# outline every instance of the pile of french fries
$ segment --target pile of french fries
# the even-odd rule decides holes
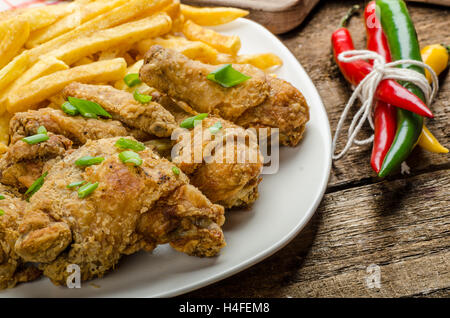
[[[126,74],[138,72],[143,63],[142,57],[150,47],[155,44],[178,51],[190,58],[211,64],[236,63],[251,64],[265,71],[282,64],[281,58],[271,53],[238,55],[241,45],[240,37],[224,35],[204,27],[227,23],[247,15],[247,11],[234,8],[198,8],[181,4],[178,0],[75,0],[67,3],[41,7],[0,12],[0,153],[5,152],[9,141],[9,121],[14,113],[42,107],[60,108],[63,99],[58,93],[68,84],[72,82],[111,84],[120,89],[129,89],[122,80]],[[139,90],[152,90],[141,83]]]

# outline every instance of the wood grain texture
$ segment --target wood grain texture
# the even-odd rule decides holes
[[[307,226],[290,244],[268,259],[228,279],[183,296],[192,297],[450,297],[450,168],[449,155],[435,155],[416,149],[408,160],[412,174],[406,177],[398,173],[385,180],[379,180],[371,170],[369,162],[370,147],[354,147],[353,152],[334,164],[327,192],[316,214]],[[314,82],[326,107],[333,132],[336,126],[340,113],[351,93],[350,88],[340,74],[331,57],[330,36],[344,14],[355,1],[322,1],[301,27],[280,38],[300,61]],[[450,8],[409,4],[410,12],[416,26],[421,46],[435,43],[450,43]],[[427,122],[427,126],[446,147],[450,147],[449,113],[450,109],[450,81],[448,72],[441,76],[441,86],[438,98],[432,106],[436,118]],[[361,17],[355,17],[349,26],[357,48],[364,48],[365,38]],[[380,268],[381,288],[368,288],[366,281],[368,276],[367,267],[374,263]],[[363,133],[367,136],[371,130],[365,129]],[[363,7],[366,2],[358,1]]]
[[[408,0],[406,1],[413,2],[417,2],[433,4],[448,6],[450,6],[450,0]]]
[[[183,0],[182,3],[201,6],[228,6],[237,7],[248,10],[251,14],[247,17],[263,25],[275,34],[281,34],[289,31],[300,25],[319,1],[320,0],[279,0],[275,1],[271,0]]]

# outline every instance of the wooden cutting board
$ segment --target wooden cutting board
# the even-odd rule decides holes
[[[279,34],[287,32],[300,25],[314,7],[320,0],[182,0],[182,3],[191,5],[204,6],[228,6],[242,8],[250,11],[249,18],[258,22],[263,25],[275,34]]]

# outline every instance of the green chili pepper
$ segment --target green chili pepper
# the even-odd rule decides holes
[[[416,32],[405,3],[401,0],[376,0],[377,8],[383,30],[387,38],[391,54],[393,60],[409,59],[413,60],[422,61]],[[423,117],[409,111],[397,108],[397,129],[395,138],[384,160],[378,175],[383,178],[400,166],[403,161],[407,158],[416,144],[421,133],[423,124]],[[407,82],[401,82],[402,85],[425,102],[425,98],[423,92],[414,84]],[[412,69],[424,75],[423,68],[412,65],[404,64],[398,67]]]

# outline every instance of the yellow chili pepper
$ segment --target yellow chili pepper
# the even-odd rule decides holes
[[[433,69],[437,76],[446,69],[449,59],[449,49],[439,44],[435,44],[424,47],[421,51],[423,61]],[[425,125],[424,125],[420,136],[417,144],[424,149],[431,152],[438,153],[447,153],[450,151],[443,146],[438,141]],[[426,69],[426,77],[430,83],[431,81],[431,76]]]
[[[447,148],[443,147],[431,133],[425,125],[424,124],[422,131],[421,135],[420,135],[418,144],[423,148],[431,152],[438,153],[448,153],[449,151]]]
[[[437,75],[438,75],[447,68],[448,63],[449,59],[449,53],[447,48],[440,44],[430,45],[425,47],[421,50],[421,54],[423,61],[433,69]],[[431,77],[430,73],[426,70],[426,77],[429,82],[431,82]]]

